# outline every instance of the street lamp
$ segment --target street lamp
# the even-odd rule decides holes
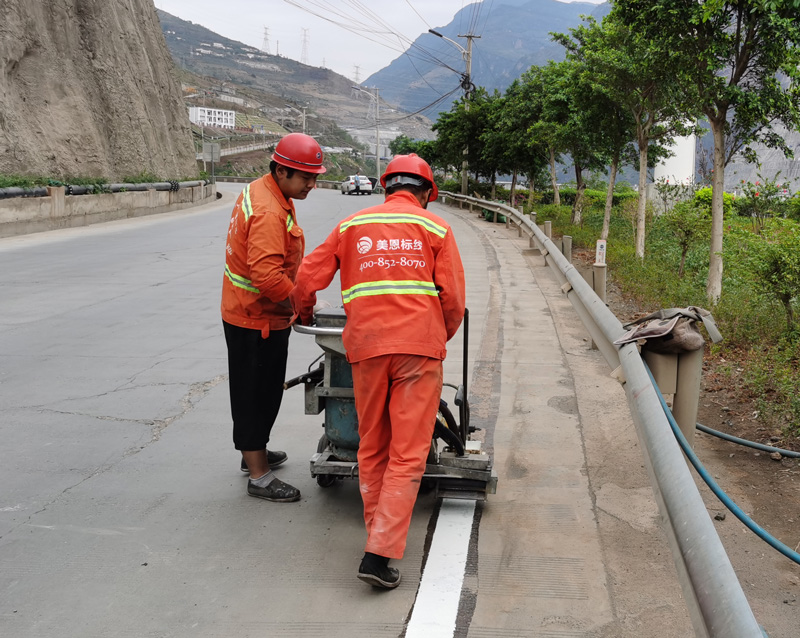
[[[375,151],[376,157],[376,176],[379,184],[381,175],[380,160],[380,143],[379,120],[379,103],[378,94],[379,90],[376,86],[374,95],[370,92],[358,86],[352,86],[353,89],[367,94],[371,99],[375,101],[376,134],[376,147]]]
[[[462,76],[461,86],[464,91],[465,103],[465,112],[469,112],[469,99],[474,88],[471,81],[472,40],[481,37],[471,34],[461,35],[457,36],[467,38],[468,44],[466,49],[453,40],[430,28],[428,32],[448,42],[454,46],[460,51],[465,63],[466,70]],[[468,146],[463,152],[464,158],[462,162],[462,185],[461,194],[466,196],[468,188]]]

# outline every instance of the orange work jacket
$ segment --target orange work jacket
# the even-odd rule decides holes
[[[377,356],[394,353],[421,355],[437,359],[445,359],[447,341],[455,334],[463,318],[465,306],[465,283],[462,263],[451,228],[443,219],[422,208],[412,193],[401,191],[388,196],[383,204],[363,210],[341,221],[324,242],[303,260],[291,297],[293,305],[303,324],[310,325],[318,290],[326,288],[340,268],[342,298],[347,317],[343,338],[348,361],[355,362]]]
[[[261,330],[265,339],[271,329],[285,329],[291,324],[292,310],[288,305],[278,305],[288,298],[306,247],[302,229],[297,225],[293,202],[285,198],[272,176],[268,174],[249,184],[240,195],[232,212],[226,246],[225,272],[223,279],[221,312],[223,321],[240,327]]]

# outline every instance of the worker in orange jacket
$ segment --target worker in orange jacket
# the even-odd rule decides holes
[[[465,312],[465,285],[463,268],[452,230],[446,222],[425,208],[438,194],[430,166],[415,154],[397,156],[389,163],[380,183],[387,189],[385,203],[364,210],[343,220],[320,246],[303,260],[290,300],[304,325],[312,324],[317,291],[329,286],[338,268],[347,320],[342,337],[352,372],[360,441],[358,452],[359,483],[363,501],[367,540],[357,577],[374,586],[392,588],[400,583],[400,571],[388,565],[389,560],[402,558],[413,509],[429,452],[442,388],[442,362],[446,354],[446,342],[455,335]]]
[[[299,501],[300,491],[277,478],[270,469],[286,461],[287,456],[283,451],[267,451],[271,431],[281,404],[286,367],[292,310],[288,297],[304,253],[305,243],[303,232],[297,222],[293,199],[304,199],[315,186],[317,177],[326,171],[320,146],[311,136],[294,132],[282,138],[277,145],[270,164],[270,173],[248,184],[238,199],[232,213],[227,238],[221,309],[228,354],[229,378],[234,447],[242,453],[241,470],[250,474],[247,489],[248,495],[276,502]]]

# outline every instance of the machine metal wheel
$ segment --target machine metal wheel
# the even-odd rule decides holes
[[[336,475],[328,474],[318,474],[316,476],[317,484],[321,487],[325,488],[333,486],[336,481]],[[329,445],[329,440],[326,434],[323,434],[318,441],[317,452],[320,453],[324,452]]]

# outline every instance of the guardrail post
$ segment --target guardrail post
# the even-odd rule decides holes
[[[521,222],[517,227],[518,231],[518,237],[522,237],[523,233],[523,230]],[[520,219],[522,219],[523,213],[523,207],[518,205],[517,210],[520,216]]]
[[[606,264],[594,263],[593,266],[593,277],[592,286],[595,293],[605,304],[607,298],[607,268]]]
[[[606,306],[606,264],[594,263],[593,266],[591,283],[593,291]],[[596,344],[593,340],[591,343],[591,349],[598,349]]]
[[[563,235],[562,238],[562,253],[571,265],[572,262],[572,236]]]
[[[690,446],[693,446],[694,435],[696,428],[702,371],[703,355],[703,348],[690,352],[678,354],[676,391],[673,401],[672,410],[675,420]]]
[[[547,237],[547,238],[552,240],[552,221],[548,220],[544,222],[544,232]]]
[[[659,389],[663,395],[673,395],[671,410],[674,418],[690,446],[693,445],[699,402],[703,355],[703,349],[689,352],[674,354],[662,354],[651,352],[645,348],[642,353],[643,358],[649,367]]]

